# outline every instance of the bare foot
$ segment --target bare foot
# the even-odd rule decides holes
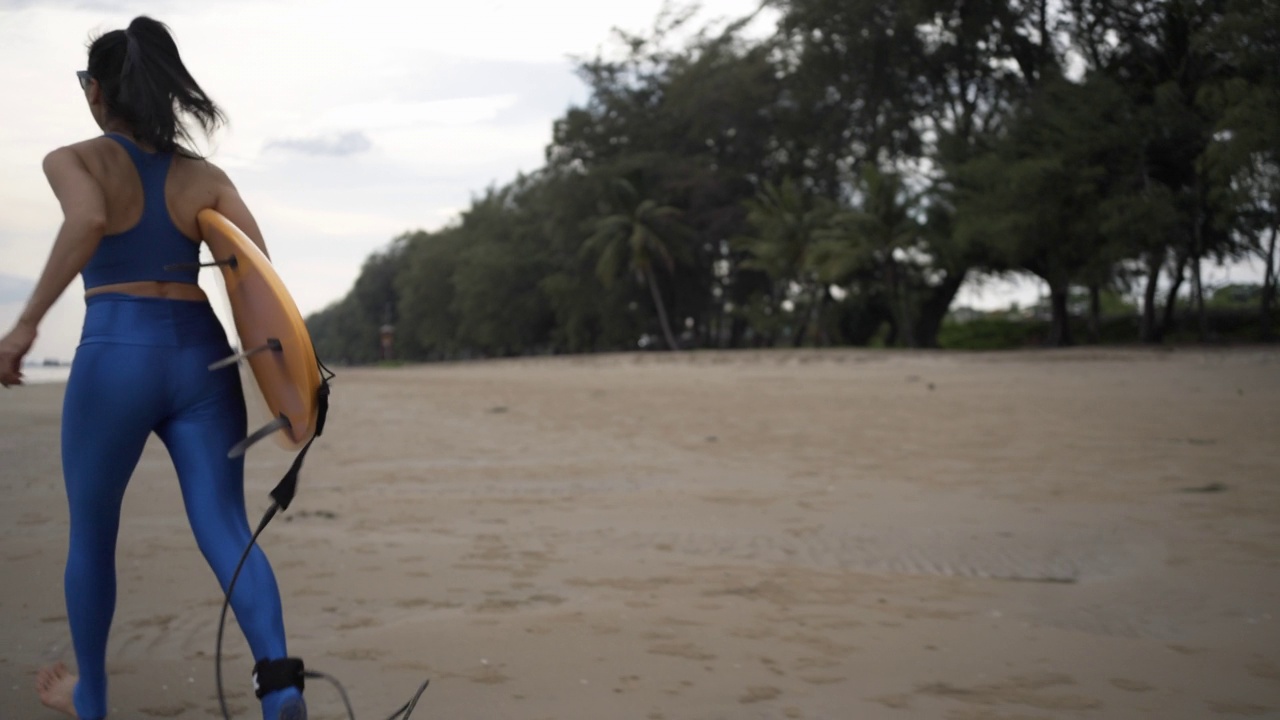
[[[37,672],[36,687],[42,703],[47,707],[61,712],[73,718],[78,718],[74,706],[73,695],[77,680],[77,676],[73,675],[61,661],[53,665],[42,668]]]

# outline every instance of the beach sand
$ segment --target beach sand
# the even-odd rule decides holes
[[[911,718],[984,719],[1280,717],[1280,350],[1078,350],[982,354],[821,351],[622,355],[339,370],[328,429],[309,456],[296,502],[262,536],[284,596],[292,653],[343,682],[361,720],[383,719],[431,679],[413,720],[633,718],[643,720]],[[216,718],[212,655],[221,596],[191,537],[167,455],[153,438],[129,487],[118,553],[119,601],[109,653],[114,718]],[[0,393],[0,719],[52,719],[32,690],[35,668],[60,657],[73,662],[61,591],[68,521],[60,474],[58,426],[62,385],[44,385]],[[292,456],[263,445],[250,451],[248,497],[255,521]],[[237,717],[259,717],[247,685],[251,661],[237,627],[230,627],[225,668]],[[337,692],[314,680],[307,689],[313,720],[345,718]]]

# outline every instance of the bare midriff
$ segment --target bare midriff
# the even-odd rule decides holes
[[[160,298],[200,302],[207,301],[207,297],[203,290],[196,284],[177,282],[151,281],[138,281],[99,286],[85,292],[86,298],[105,293],[118,293],[142,297]]]

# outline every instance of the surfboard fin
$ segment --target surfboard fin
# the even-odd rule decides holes
[[[228,458],[236,458],[243,455],[250,447],[278,430],[290,427],[291,423],[286,416],[280,415],[257,430],[231,448],[228,453]]]
[[[258,353],[263,352],[268,350],[278,352],[282,351],[282,346],[280,341],[276,338],[269,338],[265,344],[243,352],[235,354],[212,363],[208,367],[209,372],[233,365]]]

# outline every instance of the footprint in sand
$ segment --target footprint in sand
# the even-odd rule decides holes
[[[901,694],[897,695],[892,695],[869,698],[871,700],[893,709],[910,709],[910,696]]]
[[[490,685],[502,684],[512,679],[493,666],[486,664],[478,668],[460,674],[460,676],[474,683]]]
[[[25,513],[15,522],[19,526],[27,526],[42,525],[52,520],[49,516],[39,513]]]
[[[396,601],[395,605],[400,608],[407,609],[415,609],[425,607],[436,610],[447,609],[455,609],[463,606],[464,604],[460,602],[441,601],[433,600],[429,598],[410,598]]]
[[[330,656],[344,660],[355,661],[375,661],[382,658],[384,654],[381,650],[354,648],[348,650],[326,653]]]
[[[1045,710],[1088,710],[1100,708],[1102,704],[1098,699],[1072,694],[1043,694],[1044,690],[1055,687],[1075,685],[1074,679],[1067,675],[1056,673],[1039,673],[1031,675],[1011,677],[1004,681],[967,687],[958,686],[943,682],[925,685],[918,688],[919,694],[945,698],[967,703],[983,705],[1014,704]]]
[[[639,685],[641,678],[638,674],[618,677],[618,684],[613,688],[613,692],[619,694],[635,689]]]
[[[774,699],[781,695],[781,690],[771,686],[750,686],[743,695],[738,698],[739,702],[743,704],[750,704]]]
[[[1154,689],[1153,686],[1140,681],[1131,680],[1123,678],[1112,678],[1110,681],[1112,685],[1122,690],[1130,692],[1145,692]]]
[[[1260,657],[1255,660],[1246,666],[1249,673],[1255,677],[1275,681],[1280,681],[1280,667],[1278,667],[1265,658]]]
[[[522,599],[517,599],[496,597],[487,599],[473,606],[473,610],[477,612],[509,612],[517,610],[523,607],[542,605],[556,606],[565,602],[564,598],[549,594],[535,594]]]
[[[818,686],[836,684],[846,681],[849,678],[842,676],[830,676],[808,675],[803,675],[799,678],[809,684]]]
[[[714,660],[717,656],[702,649],[691,643],[662,643],[651,646],[647,651],[652,654],[664,655],[700,661],[707,661]]]
[[[1229,716],[1250,717],[1260,717],[1267,714],[1275,708],[1260,705],[1235,701],[1227,701],[1223,702],[1211,701],[1205,704],[1216,714]]]
[[[374,618],[366,617],[355,618],[344,621],[335,626],[335,629],[341,631],[351,630],[376,626],[379,622]]]
[[[174,705],[156,706],[139,708],[139,712],[143,715],[150,717],[165,718],[177,717],[185,713],[186,710],[194,708],[194,705],[186,704],[181,705]]]
[[[239,717],[246,714],[250,711],[248,706],[235,703],[228,699],[227,708],[232,717]],[[222,716],[222,711],[218,705],[213,705],[205,708],[205,713],[207,717],[218,717]]]
[[[730,636],[751,640],[759,640],[771,637],[776,634],[772,629],[765,627],[737,627],[729,630]]]
[[[774,674],[781,677],[785,677],[788,673],[779,667],[777,662],[771,658],[767,657],[762,657],[761,662],[765,667],[768,670]]]

